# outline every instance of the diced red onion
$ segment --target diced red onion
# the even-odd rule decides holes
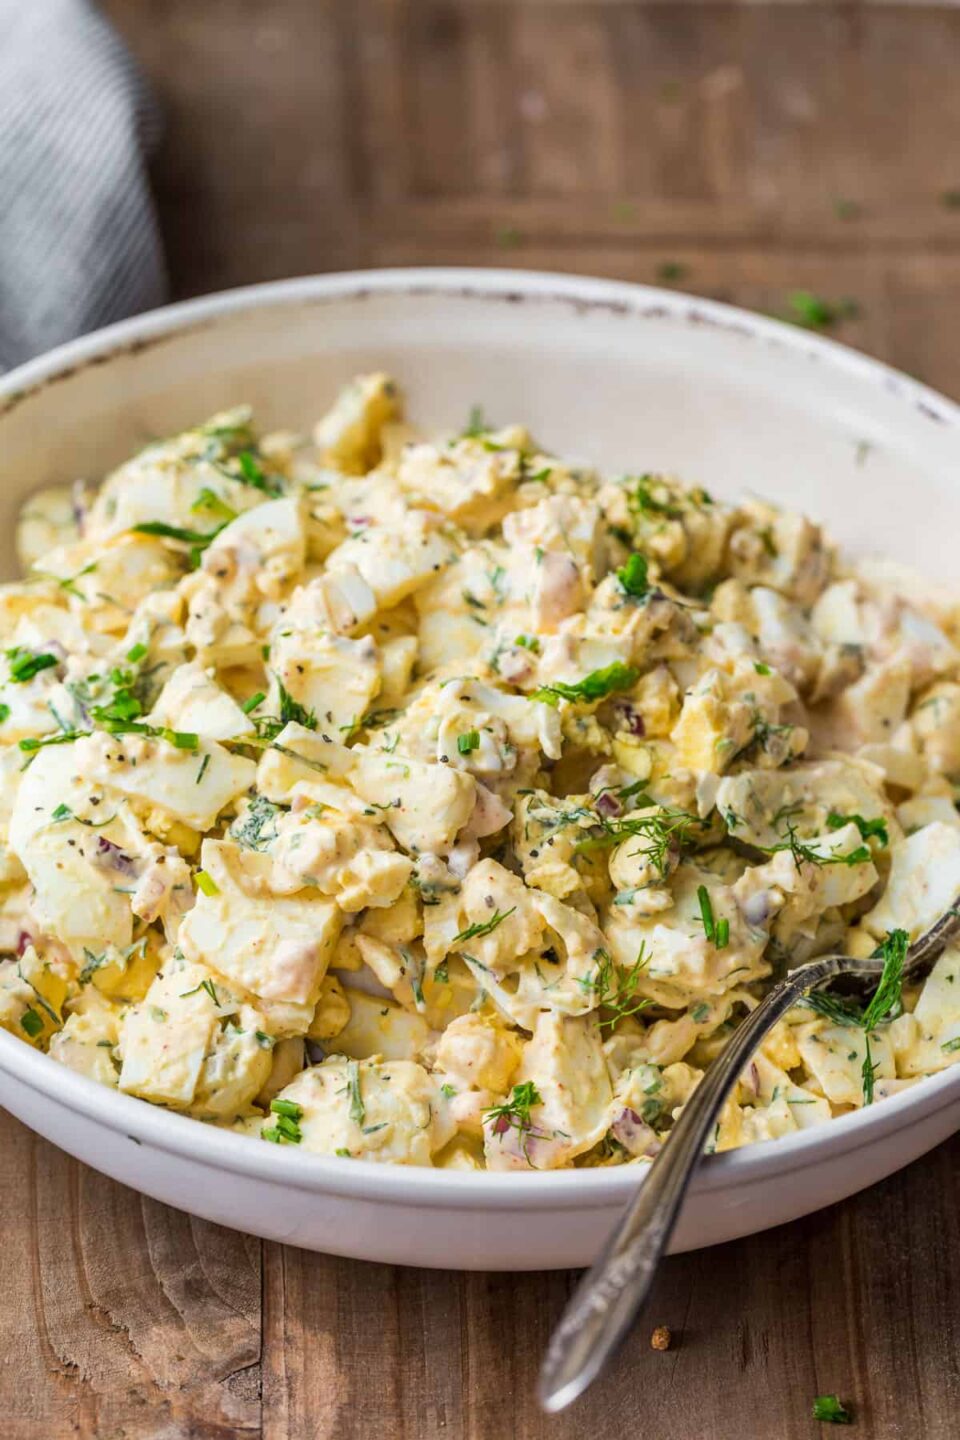
[[[657,1142],[655,1133],[632,1108],[626,1107],[610,1128],[615,1138],[632,1156],[646,1155]]]
[[[761,890],[747,900],[743,906],[743,915],[748,924],[755,927],[763,926],[770,916],[772,908],[770,891],[766,890]]]
[[[618,707],[624,726],[636,737],[641,738],[645,736],[645,725],[643,716],[630,705],[622,705]]]
[[[104,868],[111,869],[130,877],[135,877],[137,872],[135,862],[115,844],[102,836],[98,836],[96,853],[94,857],[95,861]]]

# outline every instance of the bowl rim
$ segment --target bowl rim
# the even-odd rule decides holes
[[[662,319],[715,327],[748,341],[760,341],[843,370],[858,381],[881,387],[889,399],[905,403],[934,423],[960,426],[960,405],[885,364],[828,338],[724,303],[638,284],[550,272],[453,267],[418,267],[330,273],[243,287],[172,304],[112,325],[51,350],[0,377],[0,419],[51,383],[68,380],[77,372],[255,310],[359,300],[386,294],[415,299],[434,296],[471,301],[551,301],[577,313],[603,311],[635,320]],[[70,1070],[8,1032],[0,1030],[0,1070],[60,1106],[129,1139],[174,1156],[285,1187],[352,1198],[435,1207],[562,1210],[623,1203],[647,1168],[643,1166],[524,1173],[466,1172],[389,1165],[299,1152],[291,1147],[254,1145],[250,1138],[124,1094]],[[777,1177],[869,1147],[913,1121],[930,1116],[960,1101],[960,1068],[945,1069],[874,1105],[782,1138],[707,1157],[693,1181],[694,1193],[715,1194]]]

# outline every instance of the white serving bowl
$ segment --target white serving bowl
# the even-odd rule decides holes
[[[479,403],[495,422],[524,421],[548,448],[615,470],[671,470],[727,498],[749,489],[807,510],[853,551],[884,553],[948,580],[960,530],[960,412],[953,404],[887,368],[825,340],[722,305],[641,287],[546,274],[438,269],[339,274],[262,286],[178,305],[112,327],[31,363],[0,381],[0,564],[13,576],[13,523],[22,500],[41,485],[99,473],[146,443],[242,400],[254,404],[261,425],[309,426],[345,379],[364,369],[387,369],[402,383],[412,416],[429,426],[454,427]],[[0,1103],[56,1145],[111,1176],[167,1203],[239,1229],[313,1249],[373,1260],[431,1266],[512,1270],[582,1265],[590,1261],[642,1174],[636,1168],[520,1175],[474,1174],[398,1168],[305,1154],[214,1129],[96,1085],[0,1031]],[[816,1130],[705,1160],[673,1241],[677,1250],[709,1245],[782,1223],[852,1194],[907,1164],[960,1128],[960,1065],[881,1103]]]

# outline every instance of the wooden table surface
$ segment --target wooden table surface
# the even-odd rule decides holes
[[[687,289],[778,313],[798,288],[858,303],[839,336],[960,396],[960,8],[907,4],[645,4],[624,0],[107,0],[105,6],[151,74],[168,109],[168,133],[155,176],[175,294],[318,270],[427,262],[535,266],[652,281],[666,271]],[[547,1422],[531,1399],[538,1358],[574,1275],[458,1275],[346,1262],[254,1240],[184,1216],[112,1183],[0,1116],[0,1436],[5,1440],[180,1440],[249,1435],[267,1440],[580,1440],[802,1440],[825,1433],[809,1416],[813,1395],[837,1390],[854,1407],[859,1437],[947,1440],[960,1434],[960,1138],[871,1191],[792,1226],[667,1263],[649,1310],[610,1377],[569,1414]],[[649,1349],[650,1329],[663,1322],[677,1337],[665,1355]]]

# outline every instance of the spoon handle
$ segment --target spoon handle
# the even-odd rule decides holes
[[[665,1147],[659,1153],[599,1258],[578,1285],[551,1339],[540,1375],[539,1398],[544,1410],[555,1413],[573,1401],[595,1378],[621,1340],[647,1295],[675,1225],[686,1191],[725,1102],[743,1070],[768,1031],[807,991],[833,976],[856,969],[864,973],[879,972],[878,963],[834,956],[811,962],[775,985],[738,1028],[686,1103]]]

